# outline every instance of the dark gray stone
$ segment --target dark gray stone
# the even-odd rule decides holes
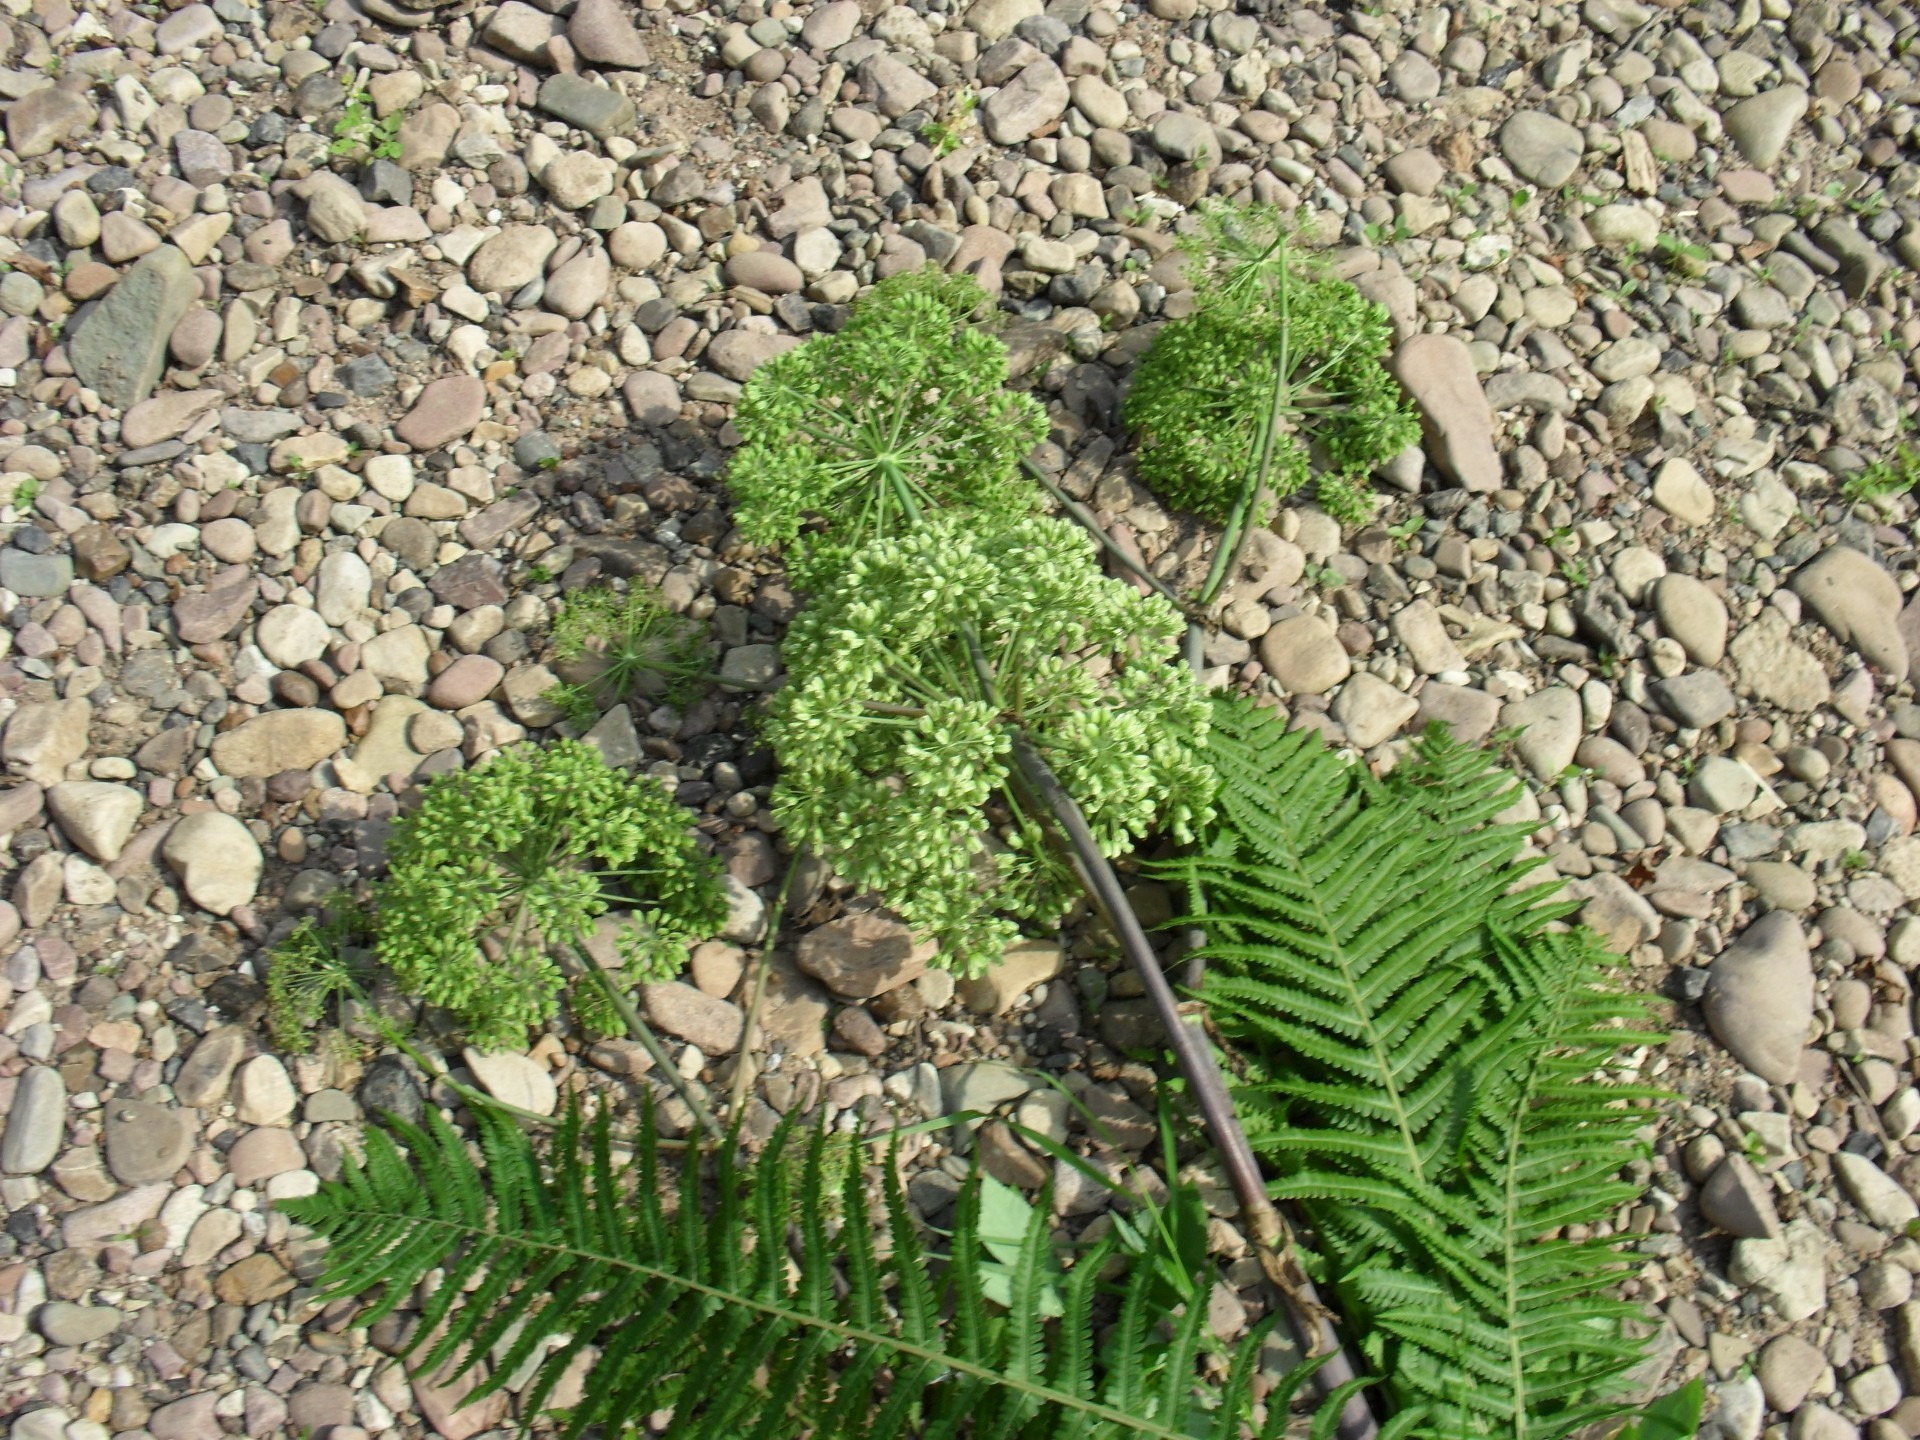
[[[602,140],[617,131],[623,131],[633,124],[636,112],[632,101],[612,89],[573,75],[556,74],[543,81],[538,93],[537,108]]]
[[[139,259],[69,341],[68,354],[77,377],[109,406],[124,410],[149,396],[163,373],[170,334],[199,293],[199,283],[184,252],[165,244]]]

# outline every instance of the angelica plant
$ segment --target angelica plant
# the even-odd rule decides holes
[[[974,516],[941,514],[908,533],[867,544],[795,622],[782,649],[789,680],[772,702],[766,729],[783,766],[773,805],[789,837],[824,854],[854,883],[875,890],[916,929],[940,940],[946,965],[973,974],[998,958],[1020,920],[1056,924],[1074,898],[1073,876],[1051,847],[1045,802],[1029,793],[1014,759],[1017,744],[1029,743],[1077,802],[1103,855],[1116,855],[1156,828],[1184,839],[1209,814],[1213,780],[1196,747],[1210,717],[1206,696],[1191,672],[1173,662],[1182,620],[1168,604],[1098,574],[1090,540],[1070,523],[1037,518],[989,531]]]
[[[592,727],[604,710],[635,699],[682,699],[706,670],[698,626],[668,610],[650,591],[635,586],[623,596],[608,587],[592,587],[569,595],[553,625],[551,639],[554,657],[566,677],[546,695],[582,728]]]
[[[973,279],[928,268],[883,280],[857,305],[846,327],[768,360],[748,379],[733,421],[745,441],[732,459],[729,482],[737,502],[736,524],[754,543],[789,546],[788,569],[806,589],[824,585],[865,540],[893,535],[926,510],[951,505],[972,509],[982,527],[1000,526],[1032,512],[1038,498],[1029,486],[1010,483],[1021,460],[1045,436],[1045,413],[1033,398],[1007,391],[1007,353],[1003,343],[972,319],[986,298]]]
[[[564,741],[500,753],[486,768],[442,777],[427,785],[419,809],[397,820],[389,846],[390,874],[381,891],[378,954],[403,989],[456,1014],[477,1046],[514,1044],[553,1015],[564,980],[552,951],[584,944],[598,917],[615,907],[633,912],[620,941],[627,978],[664,979],[679,970],[690,944],[718,930],[726,911],[716,862],[698,849],[685,813],[655,781],[614,770],[583,742]]]
[[[1365,518],[1367,472],[1418,440],[1418,424],[1382,360],[1392,345],[1386,311],[1297,251],[1278,212],[1270,207],[1214,205],[1199,210],[1194,232],[1183,240],[1196,297],[1192,314],[1167,324],[1141,361],[1124,405],[1124,419],[1139,435],[1139,476],[1166,500],[1231,527],[1223,550],[1241,526],[1260,524],[1272,502],[1314,485],[1322,507],[1349,524]]]

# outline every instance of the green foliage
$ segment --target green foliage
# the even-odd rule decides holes
[[[1851,504],[1877,503],[1910,493],[1920,481],[1920,451],[1906,444],[1901,444],[1892,456],[1878,461],[1848,475],[1842,482],[1841,493]]]
[[[771,703],[766,730],[783,767],[773,806],[791,840],[814,847],[855,884],[878,891],[914,928],[941,940],[944,963],[971,974],[998,960],[1019,919],[1055,924],[1071,902],[1073,879],[1051,849],[1040,803],[1023,794],[1010,773],[1012,728],[1023,730],[1080,805],[1104,854],[1118,854],[1156,827],[1185,839],[1207,815],[1212,779],[1196,748],[1210,712],[1202,689],[1175,657],[1181,619],[1167,603],[1097,573],[1090,539],[1069,523],[1039,518],[991,531],[972,515],[939,515],[915,531],[867,545],[793,623],[782,650],[790,680]],[[992,835],[982,810],[997,812]]]
[[[558,1418],[568,1440],[601,1425],[608,1436],[633,1435],[637,1417],[671,1407],[676,1436],[860,1440],[967,1435],[1059,1440],[1230,1440],[1283,1433],[1289,1388],[1275,1392],[1265,1425],[1250,1430],[1251,1388],[1264,1328],[1239,1344],[1222,1385],[1196,1379],[1207,1307],[1168,1316],[1149,1300],[1153,1282],[1143,1270],[1125,1280],[1116,1308],[1100,1302],[1098,1277],[1112,1250],[1097,1247],[1062,1274],[1050,1262],[1047,1202],[1028,1207],[1006,1306],[991,1303],[979,1283],[984,1241],[978,1180],[961,1190],[945,1264],[923,1247],[893,1164],[884,1167],[884,1218],[871,1214],[865,1173],[851,1166],[839,1198],[842,1223],[829,1226],[826,1134],[802,1141],[786,1126],[757,1159],[744,1165],[722,1145],[710,1181],[687,1163],[671,1196],[646,1114],[628,1164],[617,1165],[606,1112],[585,1126],[575,1111],[564,1120],[544,1166],[524,1134],[484,1108],[479,1115],[481,1168],[459,1134],[433,1113],[425,1130],[395,1124],[408,1155],[383,1132],[369,1134],[365,1165],[347,1159],[342,1179],[279,1208],[330,1240],[324,1296],[381,1292],[358,1322],[368,1325],[424,1293],[411,1359],[416,1374],[492,1355],[492,1371],[476,1394],[491,1393],[525,1365],[534,1368],[521,1413],[528,1418],[547,1410],[558,1382],[578,1361],[592,1364],[578,1405]],[[1038,1312],[1035,1295],[1052,1272],[1063,1314],[1051,1325]]]
[[[1681,1387],[1653,1401],[1615,1436],[1613,1440],[1692,1440],[1698,1431],[1704,1403],[1704,1382],[1697,1375]]]
[[[1271,497],[1284,498],[1315,482],[1321,506],[1350,524],[1366,517],[1367,473],[1419,439],[1417,423],[1382,361],[1393,340],[1386,312],[1343,281],[1326,277],[1290,244],[1283,218],[1269,206],[1202,208],[1194,234],[1185,239],[1196,296],[1192,314],[1167,324],[1140,363],[1124,406],[1125,421],[1140,434],[1139,473],[1165,500],[1214,520],[1227,520],[1249,474],[1263,467]],[[1264,497],[1251,522],[1259,524],[1272,500]]]
[[[483,769],[445,776],[426,785],[420,809],[397,820],[389,847],[390,874],[381,891],[378,954],[405,991],[455,1012],[477,1046],[513,1044],[552,1015],[563,976],[548,951],[582,943],[598,918],[614,906],[634,912],[621,935],[628,977],[663,978],[679,970],[688,944],[717,930],[726,912],[716,864],[696,846],[686,815],[655,780],[614,771],[585,743],[565,741],[501,753]]]
[[[351,155],[363,150],[378,158],[398,160],[402,152],[397,135],[404,116],[397,112],[382,119],[375,117],[365,89],[356,88],[348,94],[342,113],[333,126],[333,138],[328,153],[335,156]]]
[[[929,121],[919,129],[919,138],[934,150],[936,156],[944,158],[958,148],[969,120],[979,103],[978,93],[967,88],[957,96],[944,120]]]
[[[707,670],[699,627],[670,611],[648,591],[634,586],[622,596],[610,587],[591,587],[568,596],[551,630],[552,654],[564,670],[579,676],[552,687],[546,696],[578,726],[589,729],[606,709],[641,698],[684,700]]]
[[[36,477],[26,476],[14,483],[11,495],[7,503],[17,514],[24,515],[31,511],[40,493],[41,483]]]
[[[269,1029],[277,1048],[287,1053],[304,1054],[313,1048],[314,1033],[325,1020],[330,1003],[366,992],[372,969],[372,919],[364,907],[347,896],[338,896],[317,916],[305,917],[287,937],[274,946],[268,961],[266,986]]]
[[[815,589],[833,576],[850,552],[869,539],[894,535],[922,511],[949,505],[971,509],[984,529],[1030,514],[1038,498],[1030,487],[1010,483],[1020,461],[1046,435],[1045,411],[1030,397],[1006,391],[1007,353],[1001,342],[971,320],[986,298],[972,278],[927,269],[883,280],[859,303],[844,330],[820,335],[760,366],[746,384],[734,421],[745,442],[734,455],[729,472],[740,530],[756,543],[790,545],[789,567],[798,582]]]
[[[1435,732],[1384,781],[1242,702],[1219,701],[1207,748],[1220,777],[1217,821],[1197,853],[1159,868],[1206,898],[1208,994],[1221,1035],[1245,1062],[1236,1095],[1278,1198],[1299,1202],[1313,1225],[1322,1268],[1403,1423],[1419,1434],[1549,1440],[1619,1411],[1608,1392],[1641,1353],[1622,1325],[1640,1313],[1611,1293],[1627,1263],[1616,1240],[1553,1239],[1567,1226],[1590,1226],[1639,1193],[1616,1176],[1644,1148],[1635,1136],[1649,1091],[1620,1081],[1621,1048],[1658,1039],[1624,1027],[1643,1018],[1643,1006],[1607,987],[1608,959],[1589,932],[1552,926],[1574,908],[1543,887],[1518,884],[1532,867],[1516,859],[1522,827],[1486,823],[1509,802],[1509,782],[1486,771],[1484,757]]]

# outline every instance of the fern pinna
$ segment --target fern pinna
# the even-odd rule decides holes
[[[1207,1306],[1165,1317],[1153,1266],[1135,1265],[1117,1297],[1103,1296],[1100,1276],[1113,1250],[1096,1246],[1062,1275],[1052,1256],[1045,1199],[1034,1205],[1005,1308],[986,1299],[978,1183],[961,1190],[945,1261],[925,1251],[893,1164],[884,1166],[884,1224],[874,1224],[861,1166],[848,1166],[834,1227],[826,1131],[802,1142],[789,1124],[750,1162],[722,1146],[705,1175],[696,1155],[682,1165],[675,1197],[665,1179],[651,1115],[643,1112],[631,1159],[619,1164],[606,1109],[591,1124],[570,1112],[542,1161],[525,1134],[491,1111],[477,1116],[484,1172],[460,1133],[431,1111],[424,1129],[393,1123],[405,1152],[383,1131],[369,1134],[365,1163],[348,1162],[341,1180],[279,1208],[329,1240],[325,1295],[381,1291],[359,1322],[368,1325],[426,1292],[409,1359],[417,1373],[489,1360],[483,1395],[525,1366],[536,1366],[520,1413],[542,1412],[571,1368],[592,1361],[578,1403],[560,1417],[563,1436],[636,1434],[647,1414],[671,1408],[675,1440],[889,1440],[893,1437],[1047,1440],[1235,1440],[1282,1435],[1301,1366],[1267,1397],[1264,1424],[1249,1420],[1264,1325],[1236,1347],[1220,1384],[1198,1381]],[[1044,1320],[1041,1289],[1058,1294],[1063,1318]]]
[[[1620,1080],[1621,1048],[1657,1039],[1631,1029],[1644,1007],[1606,987],[1607,958],[1589,932],[1557,925],[1574,906],[1522,881],[1532,866],[1518,857],[1522,827],[1488,823],[1510,801],[1509,782],[1488,772],[1484,757],[1435,730],[1384,780],[1245,702],[1220,699],[1206,745],[1219,780],[1218,817],[1197,852],[1159,868],[1203,902],[1207,944],[1207,996],[1223,1038],[1242,1065],[1236,1091],[1255,1147],[1270,1163],[1274,1197],[1299,1203],[1314,1229],[1314,1249],[1395,1412],[1384,1434],[1548,1440],[1620,1410],[1614,1391],[1642,1350],[1627,1332],[1642,1312],[1612,1295],[1626,1264],[1616,1241],[1559,1239],[1565,1226],[1592,1226],[1638,1193],[1617,1174],[1645,1149],[1635,1136],[1653,1092]]]

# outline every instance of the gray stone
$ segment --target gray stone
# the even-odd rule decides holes
[[[35,1317],[35,1322],[41,1333],[50,1343],[62,1346],[83,1346],[113,1334],[119,1327],[122,1317],[117,1309],[106,1306],[89,1306],[63,1301],[54,1301],[41,1306]]]
[[[1737,705],[1732,690],[1721,676],[1711,671],[1699,671],[1655,682],[1649,688],[1653,698],[1668,714],[1682,725],[1692,729],[1702,729],[1732,714]]]
[[[1745,809],[1759,793],[1760,781],[1752,769],[1740,761],[1724,756],[1709,756],[1697,766],[1689,782],[1688,795],[1692,804],[1717,815],[1735,814]]]
[[[1499,143],[1503,155],[1516,172],[1538,185],[1556,189],[1571,177],[1583,158],[1584,142],[1580,130],[1554,116],[1540,111],[1520,111],[1513,115],[1500,130]]]
[[[940,1071],[942,1102],[948,1115],[966,1111],[989,1112],[1001,1105],[1025,1095],[1033,1089],[1033,1083],[1018,1068],[998,1062],[972,1062],[955,1065]]]
[[[1871,1160],[1847,1150],[1840,1150],[1832,1156],[1833,1166],[1848,1197],[1871,1223],[1888,1231],[1903,1232],[1906,1226],[1920,1217],[1920,1208],[1906,1191]]]
[[[543,81],[539,89],[537,102],[539,109],[600,139],[629,130],[636,114],[633,102],[616,91],[574,75],[556,74]]]
[[[113,1176],[123,1184],[136,1185],[168,1180],[185,1164],[196,1138],[196,1128],[191,1122],[191,1112],[182,1109],[122,1099],[105,1106],[105,1157]]]
[[[1789,1222],[1782,1236],[1737,1241],[1728,1276],[1738,1284],[1755,1287],[1771,1304],[1780,1316],[1791,1323],[1806,1319],[1824,1310],[1827,1298],[1826,1273],[1828,1241],[1818,1228],[1804,1218]]]
[[[1828,1363],[1823,1353],[1801,1336],[1788,1333],[1773,1338],[1762,1350],[1756,1368],[1756,1375],[1768,1404],[1782,1414],[1791,1414],[1800,1409],[1816,1383],[1827,1371]]]
[[[1792,588],[1842,643],[1847,643],[1896,684],[1906,679],[1910,659],[1898,622],[1903,598],[1898,583],[1869,557],[1850,547],[1834,545],[1794,574]]]
[[[0,1171],[16,1175],[37,1175],[53,1162],[63,1138],[68,1094],[60,1071],[50,1066],[32,1066],[23,1072],[18,1080],[0,1148]]]
[[[0,550],[0,587],[28,599],[50,598],[65,595],[73,579],[73,561],[69,555],[57,553],[38,554],[9,547]]]
[[[173,1083],[175,1097],[183,1105],[208,1108],[218,1105],[226,1098],[233,1072],[245,1053],[247,1042],[246,1033],[237,1027],[223,1026],[207,1032],[188,1055]]]
[[[1728,135],[1748,161],[1762,170],[1770,170],[1780,157],[1793,128],[1808,111],[1809,93],[1799,86],[1785,86],[1738,101],[1723,112],[1722,120]]]
[[[0,748],[8,774],[44,787],[57,784],[65,778],[65,769],[86,754],[92,710],[84,699],[32,702],[21,705],[8,722]]]
[[[1150,131],[1150,138],[1155,148],[1170,159],[1179,162],[1203,161],[1208,158],[1218,160],[1220,146],[1212,125],[1200,117],[1185,112],[1169,111],[1161,116]]]
[[[1579,695],[1563,686],[1553,686],[1527,697],[1506,702],[1502,710],[1500,726],[1521,732],[1515,742],[1517,753],[1539,780],[1555,784],[1572,762],[1584,730]]]
[[[1331,706],[1332,717],[1341,724],[1349,743],[1361,749],[1368,749],[1391,738],[1418,712],[1418,701],[1366,670],[1353,675],[1345,684]]]
[[[568,39],[577,55],[591,64],[616,69],[642,69],[650,64],[650,55],[621,0],[581,0],[568,23]]]
[[[1461,487],[1477,493],[1492,493],[1504,483],[1501,463],[1492,443],[1494,416],[1475,374],[1472,359],[1463,341],[1451,335],[1423,334],[1410,335],[1395,351],[1389,367],[1419,410],[1424,427],[1427,451],[1436,464]]]
[[[463,1052],[463,1058],[483,1089],[503,1103],[543,1115],[553,1114],[558,1105],[558,1090],[549,1071],[528,1056],[512,1052],[482,1052],[467,1047]]]
[[[1070,101],[1068,85],[1058,66],[1049,60],[1039,59],[1024,67],[1014,79],[1000,88],[981,108],[982,126],[993,143],[1007,145],[1020,144],[1053,124],[1064,114]]]
[[[1753,1073],[1774,1084],[1789,1084],[1797,1075],[1813,1011],[1813,976],[1806,941],[1798,921],[1787,912],[1775,911],[1756,920],[1710,967],[1708,986],[1701,1005],[1710,1028],[1723,1045]]]
[[[545,225],[515,225],[506,227],[482,243],[469,258],[466,271],[469,284],[476,292],[510,294],[541,276],[546,262],[557,246],[558,240],[553,231]]]
[[[47,154],[78,133],[93,126],[98,113],[84,92],[48,84],[18,99],[7,108],[7,132],[9,147],[19,159],[25,160]]]
[[[258,841],[240,820],[217,811],[207,811],[185,816],[172,827],[161,847],[161,855],[180,878],[183,887],[195,904],[214,914],[223,916],[252,901],[262,875],[264,860]]]
[[[68,356],[77,377],[107,405],[124,410],[148,397],[164,371],[169,336],[201,291],[191,263],[180,249],[163,244],[137,261],[68,342]]]
[[[1743,1156],[1731,1155],[1721,1161],[1702,1188],[1700,1196],[1701,1213],[1710,1223],[1738,1238],[1776,1237],[1780,1232],[1778,1216],[1767,1184]]]

